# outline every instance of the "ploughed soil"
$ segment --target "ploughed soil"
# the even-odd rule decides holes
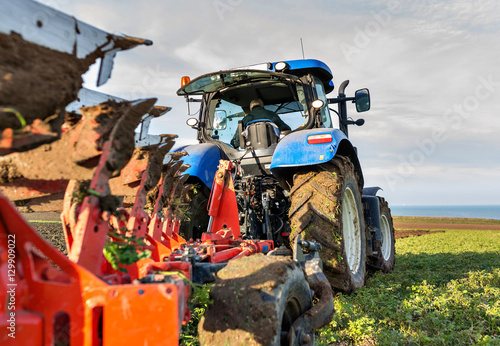
[[[488,224],[480,224],[458,223],[433,223],[421,222],[423,223],[400,222],[394,221],[394,225],[395,229],[402,229],[415,228],[417,227],[423,229],[459,229],[482,230],[500,230],[500,225]]]
[[[50,214],[55,213],[60,214],[63,208],[64,192],[60,192],[50,195],[26,200],[14,202],[18,210],[22,213],[26,213],[25,216],[29,214],[40,214],[46,213]]]
[[[414,236],[418,236],[435,233],[443,233],[446,231],[442,230],[436,230],[432,231],[424,230],[395,230],[395,239],[405,238]]]
[[[445,217],[426,217],[404,216],[394,216],[393,219],[394,229],[419,229],[423,230],[450,229],[485,230],[500,230],[500,220],[491,219],[469,218]]]
[[[393,216],[393,223],[395,230],[395,239],[413,236],[419,236],[439,232],[443,232],[447,229],[487,230],[500,230],[500,220],[486,219],[464,218],[442,217],[425,217],[403,216]]]
[[[392,218],[395,230],[395,239],[413,236],[418,236],[440,232],[444,232],[444,230],[449,229],[485,230],[500,230],[500,220],[466,218],[438,217],[420,217],[396,216]]]

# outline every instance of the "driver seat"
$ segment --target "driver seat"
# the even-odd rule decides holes
[[[261,119],[257,120],[254,120],[248,123],[246,129],[243,131],[240,130],[240,146],[245,149],[251,147],[255,149],[260,149],[267,148],[273,145],[278,143],[280,135],[280,131],[277,125],[268,119]],[[242,123],[240,122],[238,127],[242,127]]]

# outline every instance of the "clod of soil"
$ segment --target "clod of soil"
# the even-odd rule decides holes
[[[29,151],[14,153],[4,157],[0,157],[0,174],[2,181],[22,177],[34,180],[68,180],[72,179],[83,180],[88,180],[92,178],[97,161],[93,161],[100,153],[104,142],[108,140],[111,134],[121,122],[123,123],[128,113],[133,112],[131,125],[123,126],[129,131],[122,130],[116,137],[121,139],[114,144],[119,147],[115,149],[116,157],[126,156],[119,159],[121,163],[129,158],[134,149],[134,130],[144,113],[136,114],[144,110],[144,106],[139,112],[132,110],[129,102],[116,103],[111,101],[96,106],[88,107],[82,110],[86,118],[67,131],[63,133],[60,139],[52,143],[44,145]],[[126,125],[131,121],[125,121]]]
[[[269,291],[276,287],[280,284],[285,272],[292,264],[290,259],[277,256],[266,256],[261,253],[251,256],[229,261],[228,265],[220,272],[211,292],[211,298],[213,302],[207,309],[205,315],[200,322],[198,329],[201,343],[212,345],[228,344],[233,345],[267,345],[277,333],[277,322],[273,304],[266,301],[266,297],[263,292]],[[220,332],[224,332],[223,337]]]
[[[0,184],[6,184],[17,178],[19,178],[22,176],[17,167],[10,159],[7,159],[3,161],[0,161]]]
[[[45,119],[59,113],[59,117],[64,117],[64,107],[77,98],[77,94],[81,87],[83,81],[81,75],[87,71],[90,65],[95,62],[97,55],[89,56],[85,59],[80,59],[70,54],[60,52],[25,41],[20,34],[14,33],[8,35],[0,33],[0,89],[0,106],[14,108],[23,116],[27,125],[32,124],[35,119]],[[21,125],[19,119],[11,113],[0,112],[0,131],[6,128],[20,129]]]
[[[395,230],[395,239],[405,238],[414,236],[418,236],[435,233],[443,233],[446,231],[442,230],[431,231],[425,230]]]

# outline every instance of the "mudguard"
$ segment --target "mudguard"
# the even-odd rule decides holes
[[[279,142],[274,153],[270,168],[273,173],[277,173],[281,170],[286,168],[316,165],[328,162],[333,159],[336,155],[342,155],[350,157],[351,161],[354,165],[359,177],[359,183],[363,187],[363,177],[360,164],[355,150],[351,143],[344,133],[337,129],[327,128],[319,128],[315,129],[305,130],[290,133]],[[332,137],[332,141],[327,143],[309,144],[306,139],[312,135],[320,135],[329,133]]]
[[[373,187],[367,187],[363,188],[362,193],[363,196],[376,196],[379,190],[383,190],[383,189],[377,186]]]
[[[184,172],[199,179],[210,188],[212,187],[213,181],[221,156],[219,148],[216,145],[208,143],[201,143],[203,144],[190,145],[181,147],[176,150],[177,151],[185,150],[188,154],[182,158],[185,164],[190,165],[190,167]]]

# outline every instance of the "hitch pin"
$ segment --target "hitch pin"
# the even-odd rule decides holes
[[[300,246],[304,249],[310,251],[320,251],[322,247],[321,248],[321,244],[318,243],[313,241],[309,241],[301,240],[299,243]]]

